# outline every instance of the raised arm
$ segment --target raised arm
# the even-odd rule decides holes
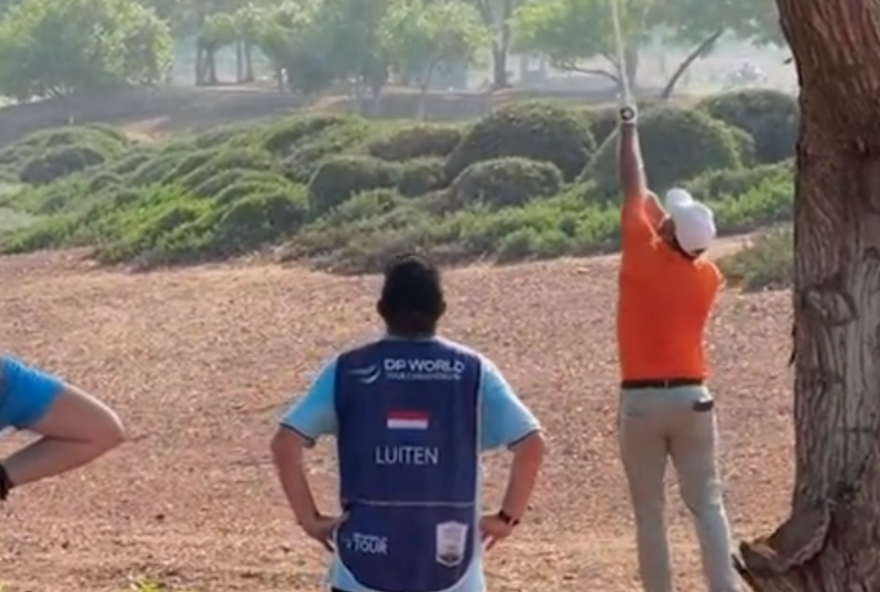
[[[648,194],[647,182],[644,171],[644,166],[638,134],[636,114],[634,108],[626,106],[620,110],[619,140],[618,153],[618,173],[620,185],[625,198],[625,204],[633,200],[643,200]]]
[[[618,174],[620,186],[624,197],[624,202],[621,215],[622,223],[625,229],[635,227],[634,229],[654,231],[666,215],[656,196],[648,188],[639,138],[635,107],[624,106],[620,111],[618,158]]]

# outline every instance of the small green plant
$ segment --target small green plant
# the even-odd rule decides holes
[[[746,291],[775,290],[789,288],[793,280],[793,233],[791,227],[786,226],[762,233],[743,249],[720,260],[719,264],[729,283]]]

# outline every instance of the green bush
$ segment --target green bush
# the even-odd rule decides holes
[[[416,125],[399,128],[382,137],[370,141],[365,148],[370,156],[394,162],[401,162],[430,157],[445,158],[451,154],[461,141],[464,134],[460,126],[440,125]]]
[[[36,185],[48,183],[103,162],[105,158],[103,154],[96,149],[86,146],[60,146],[51,149],[43,154],[26,161],[19,174],[20,181],[27,184]]]
[[[590,131],[597,145],[601,145],[616,131],[619,121],[619,108],[615,107],[604,107],[590,112],[588,116],[589,126]]]
[[[731,135],[736,147],[737,152],[740,161],[742,165],[747,167],[754,166],[756,162],[756,151],[755,142],[752,136],[743,130],[735,127],[728,127],[728,130]]]
[[[172,151],[168,151],[157,154],[153,157],[141,160],[139,164],[135,166],[133,171],[128,175],[130,184],[134,186],[144,186],[157,183],[167,176],[171,174],[185,157],[185,153]]]
[[[374,129],[362,119],[349,117],[346,124],[327,126],[310,138],[301,140],[296,147],[283,161],[284,174],[293,182],[307,184],[322,163],[324,159],[331,158],[341,155],[364,155],[364,144],[370,137]]]
[[[229,170],[243,170],[269,172],[273,170],[276,165],[266,152],[256,149],[248,150],[224,150],[216,151],[213,156],[200,165],[181,177],[177,181],[183,188],[195,188],[211,179],[220,175]],[[172,170],[163,179],[174,174]]]
[[[475,124],[448,158],[446,164],[447,177],[453,179],[467,168],[475,163],[507,157],[520,157],[552,163],[560,170],[567,181],[575,178],[589,160],[595,148],[595,142],[584,119],[575,110],[549,103],[539,102],[524,102],[504,106]]]
[[[374,189],[394,187],[398,181],[401,167],[376,158],[363,156],[339,156],[326,159],[315,172],[308,184],[312,212],[316,215],[320,215],[343,203],[353,195],[360,192]]]
[[[463,171],[455,180],[449,190],[451,200],[456,204],[464,206],[477,203],[485,204],[490,207],[520,206],[532,199],[557,194],[563,185],[562,174],[553,164],[515,157],[509,157],[475,163]]]
[[[445,175],[445,161],[437,158],[420,158],[405,162],[400,171],[397,183],[397,189],[401,195],[408,197],[417,197],[422,196],[430,192],[447,186],[448,182]]]
[[[720,169],[707,172],[683,184],[696,198],[703,201],[720,199],[731,196],[741,195],[769,180],[775,183],[790,183],[794,174],[792,161],[770,165],[763,165],[746,169]]]
[[[93,176],[88,178],[88,180],[85,184],[85,191],[90,194],[98,193],[113,188],[122,188],[124,181],[121,177],[111,172],[102,170],[98,172]]]
[[[742,250],[721,259],[718,263],[728,282],[733,285],[739,286],[747,291],[770,290],[789,288],[793,282],[793,249],[794,239],[791,227],[782,227],[761,234]]]
[[[606,106],[589,110],[585,115],[587,119],[590,131],[597,145],[601,145],[609,137],[616,131],[619,121],[619,107],[615,106]],[[651,99],[642,99],[638,101],[638,107],[640,115],[643,115],[656,107],[660,107],[666,105],[663,101]]]
[[[236,168],[226,170],[203,180],[191,177],[181,185],[195,197],[202,198],[213,198],[220,200],[222,195],[230,195],[226,192],[232,187],[245,185],[250,187],[257,186],[287,186],[290,182],[279,174],[271,171],[253,170]]]
[[[662,192],[679,183],[713,169],[741,169],[740,150],[734,135],[727,126],[698,111],[672,107],[658,107],[640,117],[639,136],[644,159],[646,175],[651,186],[655,191]],[[582,181],[594,181],[600,195],[616,195],[619,191],[617,164],[617,134],[606,139],[583,174]]]
[[[23,149],[34,149],[44,151],[48,149],[69,146],[78,146],[89,145],[106,154],[119,152],[129,144],[124,134],[106,126],[95,125],[87,126],[73,126],[39,131],[20,140],[5,149],[12,152]]]
[[[353,127],[360,128],[364,127],[366,122],[357,117],[345,115],[313,115],[311,116],[295,116],[271,124],[264,133],[263,146],[269,152],[276,155],[290,155],[305,144],[314,142],[316,137],[324,136],[335,130]]]
[[[221,153],[217,150],[206,149],[194,151],[183,156],[176,161],[174,168],[160,179],[158,183],[165,184],[171,184],[177,182],[215,158]]]
[[[308,197],[303,187],[289,185],[262,192],[256,192],[242,199],[230,200],[227,206],[216,215],[216,224],[211,227],[212,240],[221,254],[226,256],[242,254],[271,243],[282,237],[294,234],[306,220],[308,215]]]
[[[797,103],[794,98],[782,92],[765,89],[751,89],[726,93],[709,97],[698,103],[698,108],[703,110],[715,118],[745,131],[753,137],[755,144],[755,158],[758,163],[774,163],[793,157],[797,137],[798,115]]]
[[[108,162],[104,168],[110,173],[121,176],[129,176],[148,161],[155,157],[156,153],[152,150],[137,147],[126,152],[116,159]]]
[[[753,231],[758,228],[769,226],[791,220],[793,213],[793,181],[789,179],[782,181],[769,177],[742,194],[724,196],[710,202],[713,206],[716,221],[719,231],[724,234],[739,234]]]
[[[194,139],[194,147],[198,149],[213,149],[223,147],[229,148],[236,147],[253,147],[256,143],[260,141],[261,135],[257,133],[260,129],[255,130],[253,125],[235,124],[201,133]]]
[[[347,271],[375,271],[387,256],[400,250],[422,249],[441,262],[462,262],[485,258],[500,262],[611,251],[619,244],[619,206],[604,204],[617,186],[613,136],[607,139],[577,184],[564,185],[563,165],[571,176],[593,147],[587,123],[595,125],[595,114],[538,103],[512,104],[471,126],[459,128],[374,122],[351,116],[298,116],[274,123],[227,128],[147,146],[131,144],[113,129],[67,128],[42,132],[0,151],[0,178],[58,150],[95,150],[104,160],[50,182],[0,193],[0,208],[28,215],[28,225],[0,232],[0,250],[17,252],[43,248],[90,246],[101,261],[123,261],[146,267],[231,257],[286,242],[285,256],[304,257],[324,268]],[[743,169],[753,160],[754,141],[748,133],[710,118],[704,111],[642,106],[641,136],[652,187],[661,192],[664,184],[684,185],[714,208],[720,234],[742,233],[792,220],[792,162]],[[474,160],[449,178],[450,164],[465,155]]]

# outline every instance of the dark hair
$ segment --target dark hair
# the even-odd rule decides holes
[[[396,257],[385,269],[383,289],[376,309],[385,322],[389,333],[403,337],[411,337],[433,335],[436,330],[437,323],[445,311],[445,306],[439,270],[424,257],[412,253]]]

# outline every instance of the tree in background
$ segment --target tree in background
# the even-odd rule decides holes
[[[849,0],[835,4],[822,0],[777,0],[781,26],[795,59],[800,83],[800,125],[796,164],[794,253],[795,387],[795,451],[794,484],[790,517],[771,535],[741,546],[742,574],[755,592],[841,592],[877,590],[880,583],[880,333],[880,130],[877,117],[880,86],[880,8],[875,0]]]
[[[509,87],[507,63],[513,37],[512,24],[512,18],[516,9],[522,4],[524,0],[471,0],[480,14],[484,24],[492,33],[489,39],[492,58],[492,88],[497,90]]]
[[[259,28],[257,45],[286,79],[287,84],[291,91],[308,96],[319,94],[328,88],[337,77],[332,54],[333,49],[332,22],[328,21],[324,3],[320,0],[309,0],[297,4],[287,3],[266,14]]]
[[[207,15],[196,38],[197,57],[196,62],[196,86],[219,84],[216,68],[216,53],[222,48],[235,43],[238,37],[238,33],[235,19],[230,13],[220,12]]]
[[[625,42],[625,72],[621,72],[615,50],[609,0],[531,0],[516,10],[513,16],[514,48],[519,51],[545,54],[554,66],[561,69],[602,76],[618,85],[625,75],[631,88],[635,88],[639,59],[639,47],[651,31],[660,31],[668,44],[691,47],[689,53],[674,71],[664,88],[663,98],[670,98],[682,76],[696,60],[709,54],[724,33],[731,32],[740,38],[765,43],[779,39],[775,22],[766,14],[772,14],[771,0],[744,0],[738,3],[719,0],[626,0],[619,3],[622,31]],[[584,60],[601,56],[608,64],[609,68],[584,68],[579,64]]]
[[[515,11],[512,18],[514,31],[514,49],[520,52],[545,54],[553,66],[559,69],[606,77],[620,87],[623,75],[629,78],[630,86],[634,88],[635,76],[638,65],[637,45],[645,25],[649,4],[648,0],[628,0],[620,5],[621,28],[627,43],[625,50],[626,71],[622,72],[614,49],[613,26],[607,0],[533,0],[524,4]],[[586,68],[580,65],[581,60],[601,56],[610,64],[610,69],[598,68]]]
[[[439,2],[431,0],[396,0],[383,20],[381,28],[382,41],[394,69],[411,80],[415,80],[420,91],[417,119],[424,120],[426,95],[434,75],[440,69],[476,63],[478,54],[487,44],[490,34],[473,5],[454,0]]]
[[[266,18],[266,9],[249,2],[245,5],[238,8],[233,15],[236,25],[237,35],[236,44],[237,82],[253,82],[255,78],[253,59],[253,49],[258,45],[262,28]]]
[[[0,22],[0,93],[20,101],[78,93],[93,92],[126,85],[148,85],[164,81],[172,62],[172,40],[167,23],[158,18],[155,12],[132,0],[67,0],[60,2],[49,0],[25,0],[9,10]]]

